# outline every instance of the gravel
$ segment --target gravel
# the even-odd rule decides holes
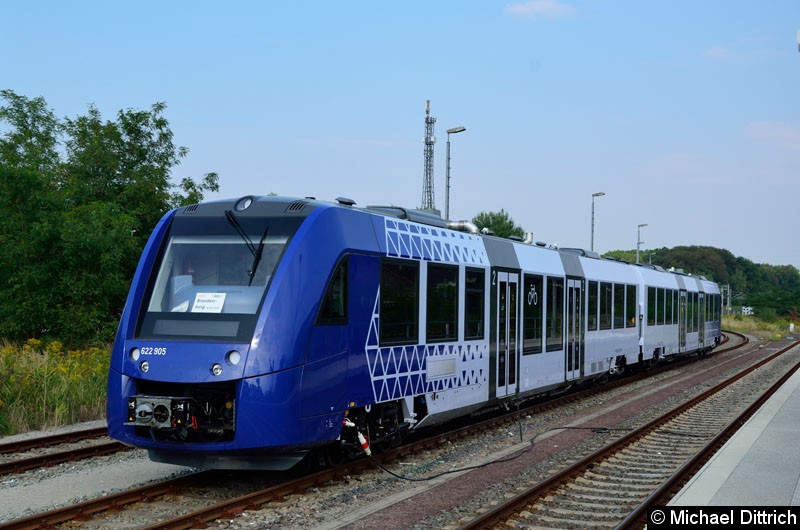
[[[150,462],[145,450],[133,450],[107,456],[66,463],[21,474],[16,474],[0,477],[0,523],[6,522],[56,508],[75,504],[91,498],[99,497],[155,481],[174,477],[193,471],[184,467]],[[32,432],[0,438],[3,443],[106,425],[104,420],[78,424],[51,430]]]
[[[390,466],[394,472],[416,478],[422,478],[483,463],[529,450],[516,460],[483,468],[477,471],[445,474],[427,481],[406,481],[377,469],[311,490],[305,495],[296,495],[256,510],[249,510],[235,518],[217,521],[208,527],[227,530],[256,529],[299,529],[330,530],[341,528],[409,528],[413,529],[456,528],[458,520],[473,517],[478,509],[485,507],[575,460],[618,436],[618,432],[596,433],[586,430],[554,431],[566,425],[604,426],[626,428],[638,426],[657,409],[667,409],[698,390],[698,386],[710,386],[712,381],[690,384],[689,380],[696,370],[690,367],[635,383],[632,387],[652,401],[645,410],[640,403],[636,412],[625,408],[632,386],[609,391],[591,400],[559,407],[521,420],[523,441],[516,424],[444,445]],[[195,469],[150,462],[144,450],[135,450],[0,478],[0,523],[152,482],[190,473]],[[101,425],[105,422],[94,422],[64,428],[78,429]],[[28,433],[19,436],[0,439],[4,442],[17,438],[39,436],[45,433]],[[671,398],[657,395],[659,388],[671,389]],[[532,452],[530,440],[537,436]]]

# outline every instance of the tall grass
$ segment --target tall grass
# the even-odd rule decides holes
[[[97,348],[65,351],[61,342],[54,341],[46,344],[33,338],[21,346],[4,343],[0,355],[0,435],[12,434],[78,422],[103,418],[105,414],[106,384],[110,352]]]
[[[795,331],[790,333],[790,320],[782,319],[771,321],[765,321],[753,316],[736,315],[730,316],[725,315],[722,319],[722,328],[754,336],[761,339],[768,340],[779,340],[788,336],[792,335],[796,336],[800,335],[800,323],[795,323]]]
[[[110,354],[109,350],[94,348],[65,351],[63,345],[56,341],[45,343],[31,338],[21,346],[3,342],[0,351],[0,435],[12,434],[101,418],[105,417],[106,389]],[[723,316],[723,328],[754,335],[766,339],[778,339],[789,334],[789,321],[767,323],[756,318],[739,316]],[[800,336],[800,323],[796,333]]]

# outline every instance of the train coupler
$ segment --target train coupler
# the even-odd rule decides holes
[[[355,429],[358,441],[362,449],[366,454],[367,456],[371,456],[371,450],[367,439],[357,428],[356,424],[347,418],[343,418],[343,427],[351,428]]]

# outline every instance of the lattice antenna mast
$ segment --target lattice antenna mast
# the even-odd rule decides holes
[[[433,173],[434,163],[434,145],[436,140],[434,134],[434,125],[437,119],[430,116],[430,101],[427,99],[426,108],[424,150],[424,175],[421,210],[435,210],[434,189],[434,177]]]

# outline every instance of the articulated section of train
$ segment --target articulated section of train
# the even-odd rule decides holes
[[[720,342],[720,299],[718,285],[702,277],[604,259],[579,249],[558,249],[480,234],[468,222],[449,223],[430,213],[394,207],[356,208],[352,201],[338,198],[337,203],[273,197],[244,197],[237,200],[202,203],[168,212],[154,230],[136,271],[113,349],[108,388],[109,435],[127,444],[148,449],[153,460],[207,468],[246,469],[285,469],[312,455],[333,462],[359,454],[366,448],[395,443],[405,432],[515,400],[555,391],[579,382],[588,383],[629,368],[683,355],[708,352]]]

